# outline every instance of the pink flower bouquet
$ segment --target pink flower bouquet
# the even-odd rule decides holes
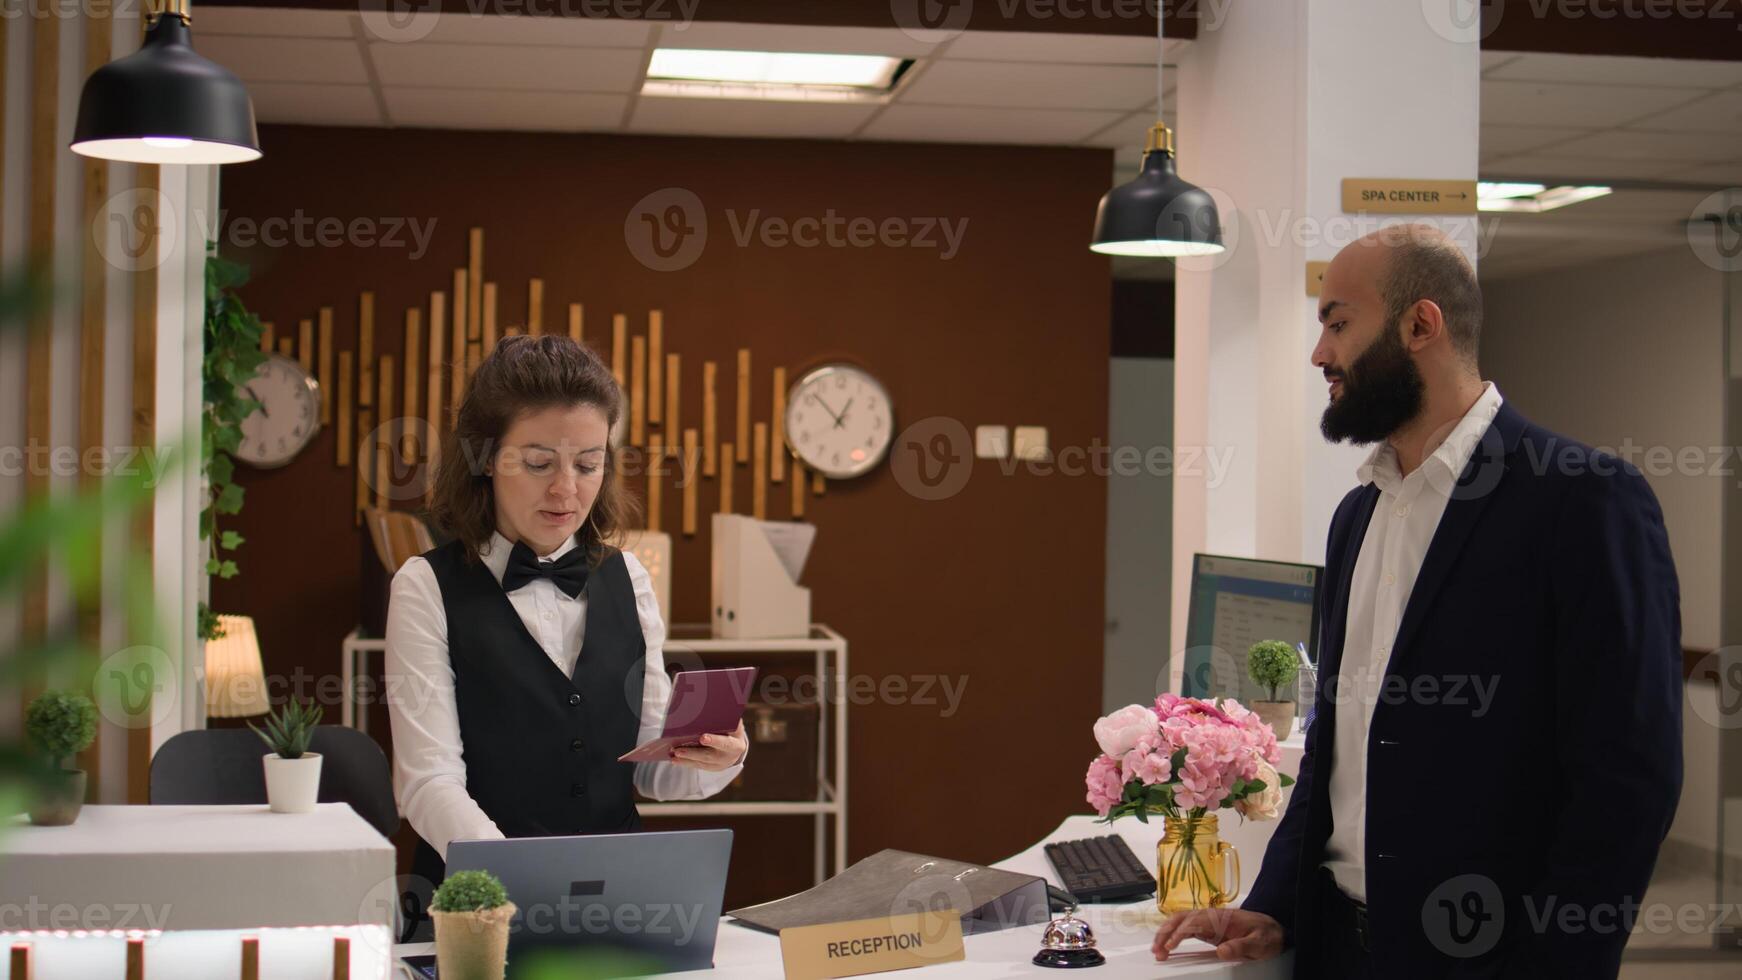
[[[1149,814],[1160,813],[1177,820],[1200,817],[1210,811],[1231,807],[1244,817],[1263,820],[1276,818],[1282,789],[1294,781],[1274,769],[1281,757],[1273,730],[1256,715],[1233,699],[1204,700],[1165,693],[1152,706],[1130,705],[1102,718],[1094,725],[1094,735],[1103,753],[1090,764],[1086,777],[1087,800],[1105,822],[1132,814],[1145,823]]]

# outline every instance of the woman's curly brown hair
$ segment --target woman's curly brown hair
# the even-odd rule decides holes
[[[494,491],[489,466],[509,425],[524,415],[550,407],[595,406],[604,411],[608,427],[614,429],[623,409],[623,394],[608,366],[591,350],[566,336],[518,336],[504,337],[478,367],[467,387],[452,431],[445,437],[429,511],[436,524],[461,541],[471,561],[496,530]],[[639,503],[616,479],[616,450],[607,444],[601,487],[588,516],[575,536],[594,564],[603,559],[611,546],[620,546],[624,531],[639,520]]]

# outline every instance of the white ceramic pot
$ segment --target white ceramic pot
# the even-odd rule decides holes
[[[1270,726],[1279,741],[1287,739],[1293,732],[1295,717],[1295,701],[1276,701],[1256,700],[1249,706],[1264,722]]]
[[[263,756],[265,778],[270,811],[282,813],[307,813],[315,810],[321,773],[321,757],[319,753],[306,753],[297,759],[287,759],[273,753]]]

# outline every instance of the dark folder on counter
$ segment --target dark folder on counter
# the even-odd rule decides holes
[[[1049,916],[1044,878],[887,848],[856,863],[839,875],[807,891],[772,902],[731,911],[727,913],[748,926],[775,932],[794,927],[835,923],[955,907],[961,914],[964,934],[1046,922]]]

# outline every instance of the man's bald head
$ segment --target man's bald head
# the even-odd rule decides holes
[[[1353,245],[1381,249],[1382,260],[1378,263],[1377,289],[1386,306],[1386,326],[1393,327],[1418,301],[1429,300],[1439,307],[1452,348],[1472,367],[1476,363],[1483,313],[1481,292],[1474,269],[1456,243],[1435,226],[1423,224],[1404,224],[1387,227],[1365,236]]]

